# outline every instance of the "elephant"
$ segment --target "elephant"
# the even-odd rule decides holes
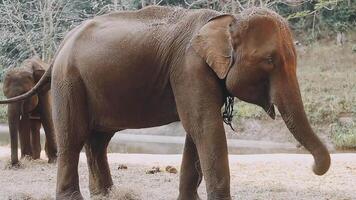
[[[41,151],[40,136],[41,123],[45,131],[46,137],[45,150],[48,157],[48,162],[52,163],[56,161],[57,153],[57,149],[52,118],[49,93],[48,91],[41,91],[36,95],[23,101],[8,105],[8,118],[11,146],[11,165],[18,165],[18,135],[19,135],[21,150],[21,158],[28,156],[33,159],[39,159]],[[20,67],[12,68],[6,71],[4,78],[3,91],[6,97],[9,98],[23,94],[30,90],[40,79],[44,73],[46,68],[48,68],[48,64],[44,63],[38,56],[34,56],[34,57],[24,60]]]
[[[183,8],[149,6],[137,11],[123,11],[106,14],[86,21],[69,32],[65,37],[56,53],[54,61],[35,87],[25,94],[2,101],[0,103],[12,103],[27,98],[50,84],[53,104],[53,116],[58,145],[58,162],[56,199],[83,199],[79,189],[78,170],[79,152],[85,147],[89,172],[89,187],[91,195],[106,194],[113,185],[107,158],[107,146],[115,132],[125,129],[135,129],[158,126],[181,120],[186,133],[180,176],[178,200],[199,199],[197,188],[204,177],[208,199],[231,199],[230,190],[230,178],[227,143],[223,122],[225,118],[229,119],[229,113],[224,119],[221,110],[224,104],[231,106],[231,99],[235,97],[263,108],[271,118],[275,118],[275,105],[291,133],[314,157],[313,172],[318,175],[322,175],[328,171],[330,164],[330,156],[328,150],[311,128],[304,110],[296,73],[296,53],[291,33],[287,23],[280,15],[266,8],[249,8],[238,14],[225,14],[207,9],[188,10]]]

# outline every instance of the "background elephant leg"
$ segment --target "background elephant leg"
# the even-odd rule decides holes
[[[57,147],[55,135],[54,130],[51,107],[48,92],[39,95],[40,115],[41,122],[45,132],[46,137],[45,142],[45,148],[44,148],[48,158],[48,162],[51,163],[55,162],[57,158]]]
[[[31,140],[32,154],[32,158],[35,159],[39,159],[40,157],[41,150],[40,137],[40,132],[41,124],[40,120],[35,119],[31,119],[33,120],[30,120],[31,126]]]
[[[20,109],[19,103],[15,104],[12,104],[8,105],[8,114],[9,130],[10,134],[11,150],[11,164],[14,165],[18,164],[18,132],[20,116]]]
[[[87,160],[89,171],[89,186],[91,195],[96,195],[100,194],[105,195],[113,184],[107,159],[107,147],[110,140],[114,134],[94,132],[87,141],[85,145]]]
[[[190,135],[188,133],[186,136],[184,148],[183,152],[183,156],[180,173],[179,195],[178,200],[191,200],[200,199],[198,196],[197,192],[198,186],[199,186],[201,182],[203,177],[200,164],[197,150],[195,145]]]
[[[30,134],[30,124],[29,115],[27,114],[23,114],[20,120],[19,131],[20,140],[21,152],[21,158],[28,156],[32,157],[31,143]]]

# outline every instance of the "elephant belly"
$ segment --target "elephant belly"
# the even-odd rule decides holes
[[[107,130],[130,129],[141,128],[145,128],[164,125],[179,120],[175,105],[165,102],[148,102],[143,99],[137,98],[121,98],[120,100],[109,102],[110,108],[100,105],[96,105],[95,118],[96,125],[97,129]]]
[[[95,118],[93,121],[97,123],[99,127],[128,128],[140,128],[157,126],[166,124],[178,120],[175,102],[172,90],[170,86],[168,72],[163,68],[137,62],[133,63],[121,62],[119,58],[117,66],[109,63],[101,62],[103,64],[99,67],[92,66],[88,64],[82,73],[84,84],[86,85],[90,106]]]
[[[40,114],[38,110],[37,109],[35,110],[29,114],[29,119],[34,120],[40,120],[41,118],[40,119]]]
[[[128,83],[118,77],[116,77],[119,81],[114,85],[118,85],[114,88],[108,83],[100,82],[104,85],[94,85],[99,89],[87,91],[92,94],[89,99],[91,110],[93,110],[93,120],[96,124],[97,127],[114,130],[118,129],[141,128],[151,127],[163,125],[179,120],[176,108],[174,96],[168,84],[166,88],[156,87],[149,84],[151,81],[144,83],[132,82]],[[94,92],[99,90],[101,92]]]

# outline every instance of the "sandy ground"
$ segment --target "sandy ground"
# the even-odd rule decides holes
[[[341,200],[356,199],[356,154],[332,154],[332,167],[326,175],[320,177],[313,174],[311,170],[312,159],[311,155],[297,154],[262,154],[258,155],[230,155],[231,185],[231,191],[233,199],[303,199],[307,200],[316,199]],[[155,174],[148,174],[144,172],[154,166],[159,166],[163,168],[168,165],[173,165],[179,169],[181,155],[122,154],[110,153],[109,160],[113,179],[116,186],[110,199],[130,200],[134,199],[151,200],[164,200],[177,199],[179,175],[162,172]],[[45,160],[29,161],[23,161],[23,167],[19,169],[8,169],[10,148],[0,147],[0,199],[53,199],[55,194],[56,176],[56,165],[47,164]],[[82,153],[79,167],[80,185],[83,196],[89,200],[88,181],[88,175],[85,155]],[[204,181],[198,191],[202,199],[206,199]],[[128,170],[117,170],[118,164],[127,164]]]

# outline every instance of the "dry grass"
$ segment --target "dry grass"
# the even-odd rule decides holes
[[[138,192],[133,190],[134,187],[129,188],[125,187],[120,187],[120,189],[114,188],[110,191],[108,195],[104,196],[94,196],[90,198],[93,200],[141,200],[142,198],[141,196],[136,193]],[[48,194],[44,194],[43,196],[35,198],[32,194],[28,193],[16,193],[18,194],[13,194],[7,197],[8,200],[51,200],[55,199]]]
[[[305,53],[301,54],[299,60],[299,71],[298,75],[305,106],[307,112],[310,119],[313,123],[335,123],[341,113],[352,113],[353,117],[355,117],[356,109],[356,80],[355,76],[356,72],[356,54],[352,52],[350,44],[343,47],[332,45],[322,45],[316,44],[306,50]]]
[[[334,143],[337,148],[342,149],[356,149],[356,124],[354,123],[349,124],[345,124],[338,122],[339,123],[332,124],[331,127],[331,136]]]
[[[266,154],[264,155],[229,155],[231,175],[231,191],[232,199],[272,199],[313,200],[328,199],[332,200],[341,199],[356,199],[355,189],[356,167],[355,154],[332,154],[332,167],[325,176],[314,176],[311,170],[312,156],[299,154]],[[154,174],[146,174],[145,171],[153,166],[163,166],[170,165],[178,167],[181,161],[181,156],[170,155],[107,154],[114,184],[118,187],[113,189],[109,195],[104,197],[97,196],[91,199],[139,200],[171,200],[176,199],[178,195],[179,175],[166,172],[162,172]],[[0,158],[0,199],[33,200],[51,200],[55,198],[56,176],[57,165],[48,164],[44,161],[31,161],[25,164],[25,168],[18,170],[8,170],[3,167],[9,156],[9,149],[1,147],[0,150],[8,153]],[[88,170],[85,156],[82,152],[79,167],[79,175],[81,191],[85,199],[90,199],[88,188]],[[199,195],[203,199],[207,198],[205,183],[204,180],[198,190]],[[128,166],[128,170],[117,170],[117,166],[123,163]]]
[[[129,187],[124,187],[116,188],[118,187],[113,187],[107,196],[95,196],[90,199],[95,200],[110,200],[114,199],[121,200],[140,200],[143,198],[137,193],[140,193],[138,188],[136,188],[132,185]],[[133,188],[135,188],[135,192],[134,190]]]
[[[17,193],[19,194],[14,194],[9,196],[8,199],[9,200],[50,200],[54,199],[52,198],[48,195],[44,195],[43,197],[38,198],[34,198],[31,194],[23,193]]]

